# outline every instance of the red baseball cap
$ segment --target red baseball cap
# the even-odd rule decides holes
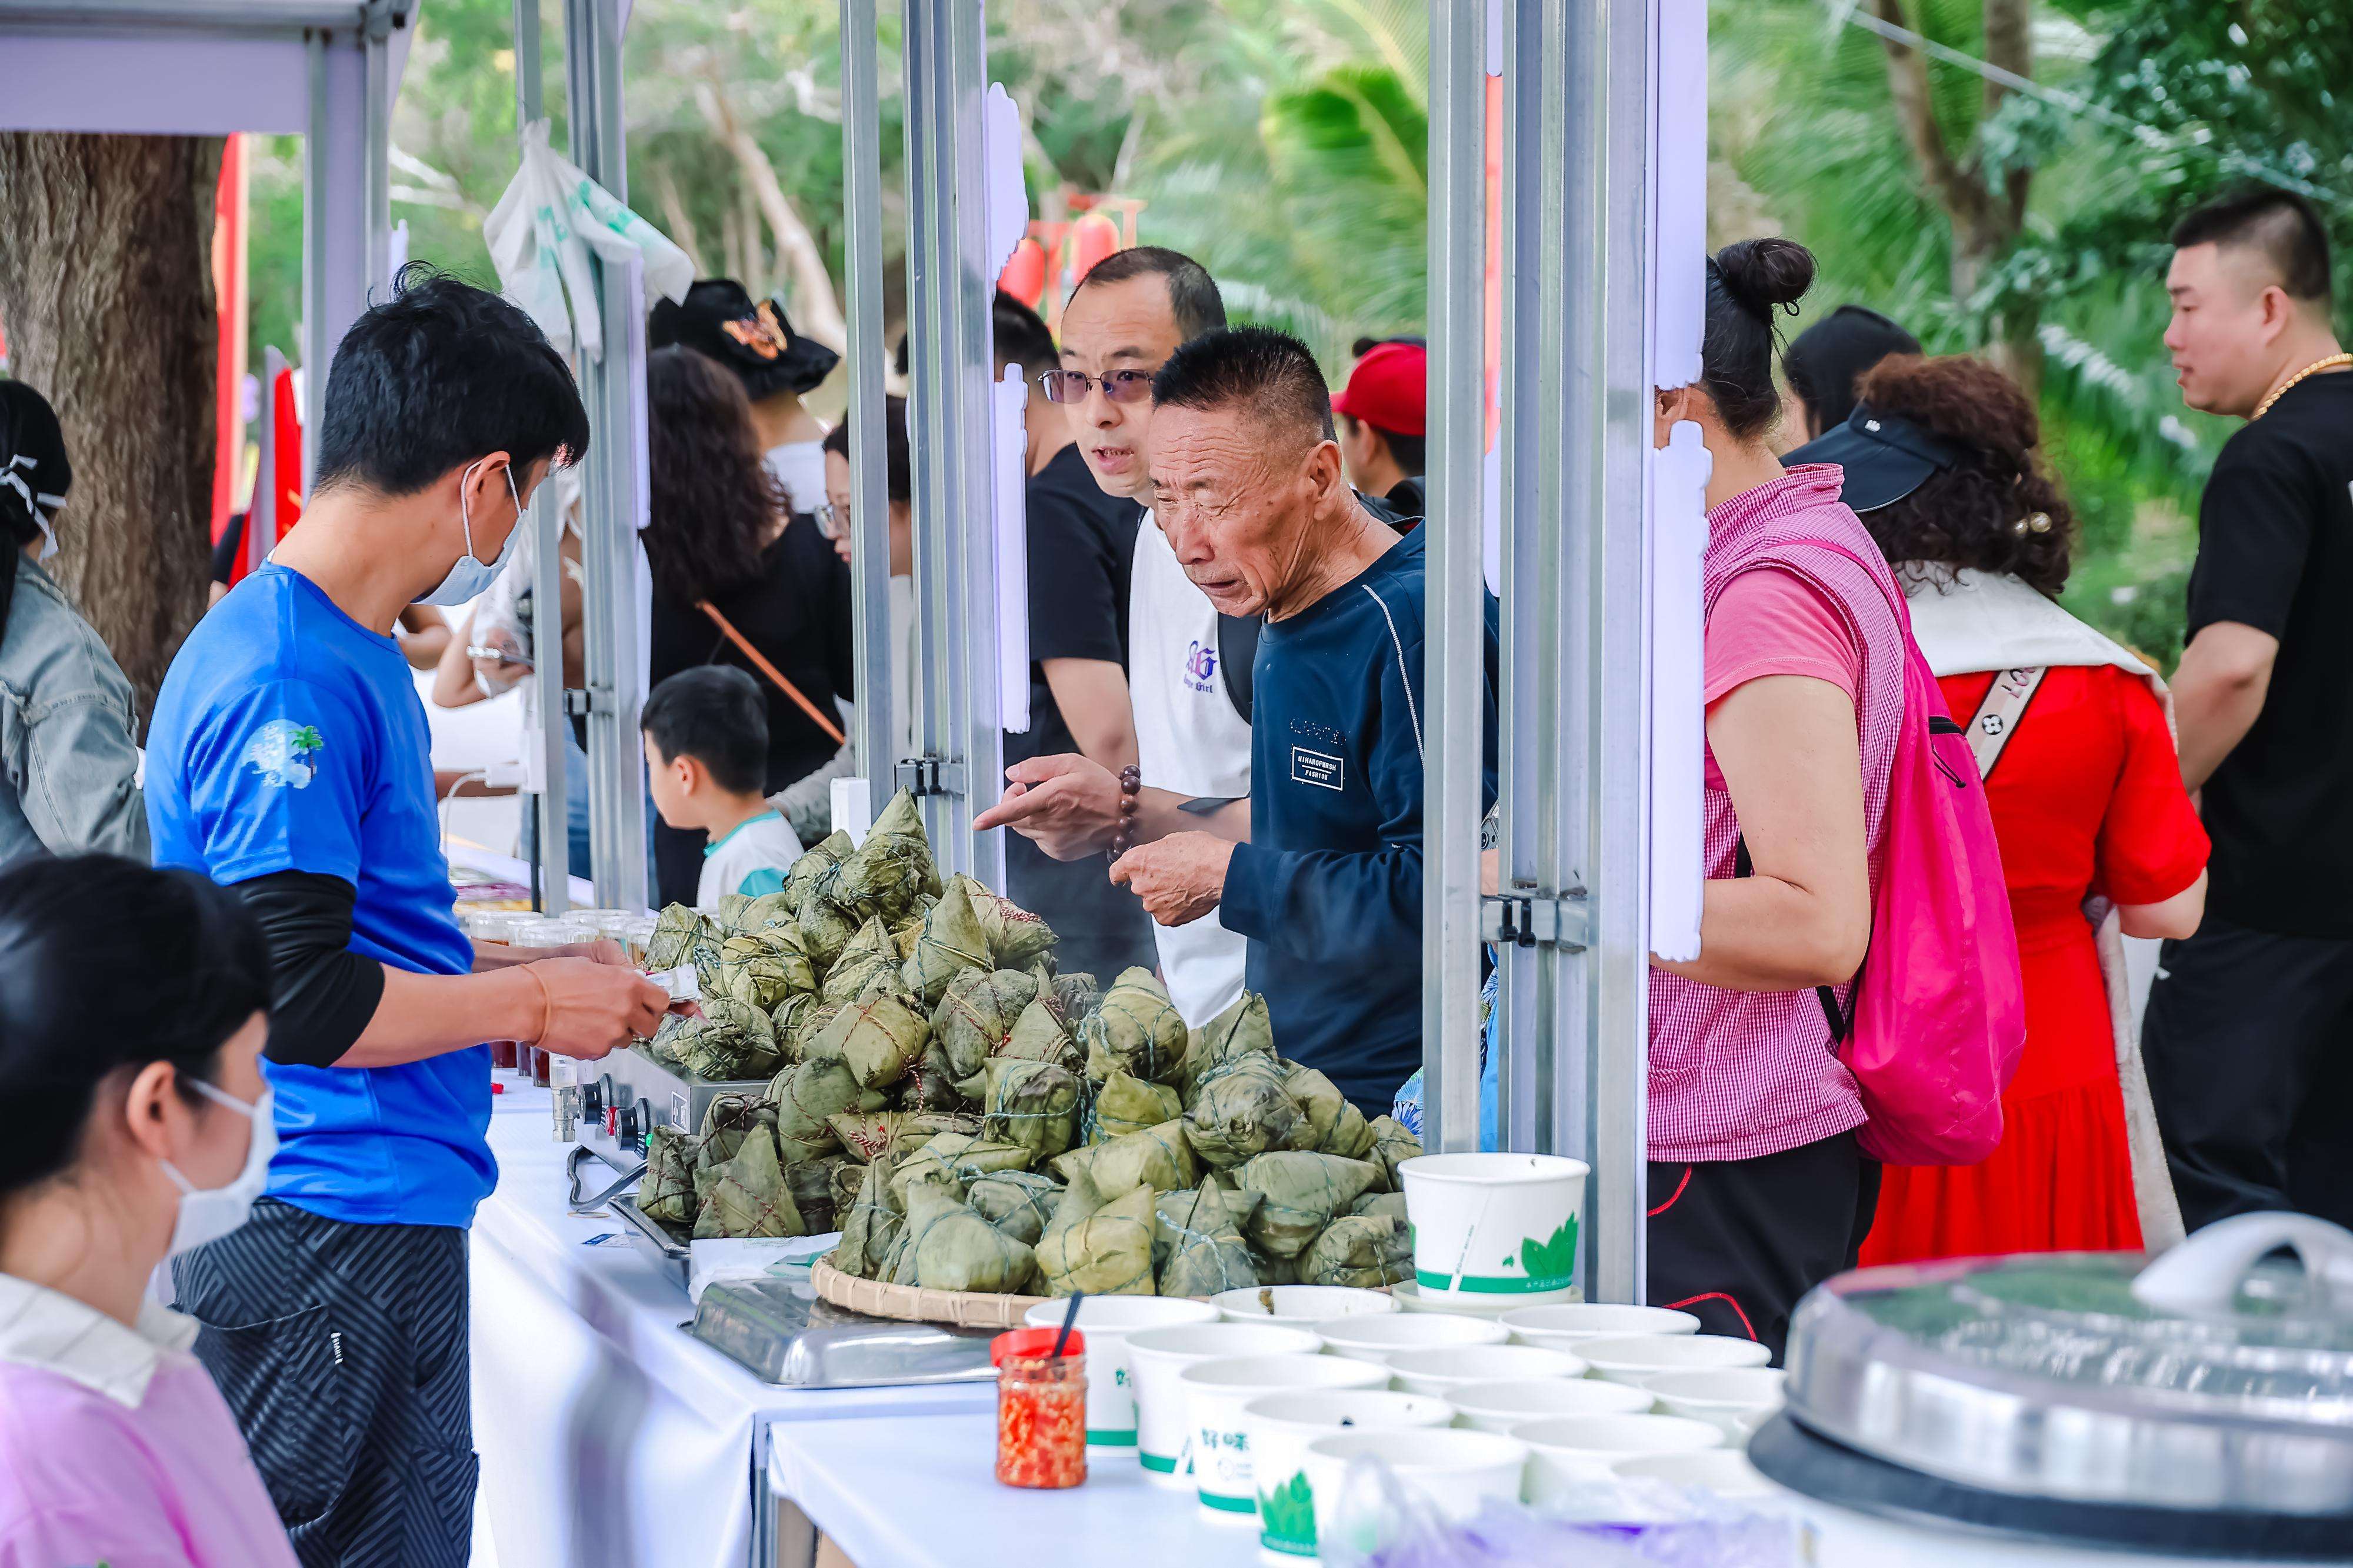
[[[1331,400],[1335,412],[1395,434],[1418,437],[1425,435],[1428,374],[1426,348],[1412,344],[1384,342],[1368,350],[1354,367],[1345,388]]]

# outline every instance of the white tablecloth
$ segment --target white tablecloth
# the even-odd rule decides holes
[[[1148,1484],[1133,1458],[1091,1461],[1088,1479],[1076,1489],[1037,1490],[1003,1486],[994,1479],[995,1417],[992,1411],[911,1421],[871,1418],[776,1427],[772,1430],[768,1480],[778,1495],[792,1499],[859,1568],[1044,1568],[1057,1564],[1150,1568],[1240,1568],[1256,1562],[1256,1522],[1210,1522],[1193,1495]]]
[[[754,1436],[762,1426],[884,1415],[917,1416],[989,1410],[993,1384],[798,1391],[775,1387],[680,1331],[691,1316],[686,1296],[628,1245],[590,1245],[599,1236],[618,1237],[619,1220],[567,1214],[563,1145],[550,1138],[549,1096],[502,1073],[489,1137],[501,1166],[499,1189],[479,1213],[472,1238],[472,1357],[475,1441],[482,1460],[482,1491],[501,1568],[742,1568],[749,1560],[754,1495],[764,1489],[754,1465]],[[585,1181],[604,1172],[592,1162]]]

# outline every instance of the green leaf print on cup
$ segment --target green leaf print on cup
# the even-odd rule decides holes
[[[1534,1289],[1556,1289],[1568,1284],[1573,1278],[1577,1239],[1577,1218],[1573,1214],[1542,1244],[1532,1238],[1523,1239],[1518,1261]],[[1514,1260],[1506,1258],[1504,1265],[1509,1268]]]
[[[1304,1473],[1294,1473],[1289,1480],[1272,1490],[1261,1492],[1259,1506],[1261,1523],[1261,1545],[1274,1551],[1304,1557],[1314,1556],[1317,1540],[1312,1490]]]

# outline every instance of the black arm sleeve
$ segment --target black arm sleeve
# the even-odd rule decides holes
[[[276,1063],[321,1067],[334,1065],[362,1035],[381,1003],[385,983],[383,964],[349,949],[356,892],[352,884],[335,877],[286,870],[233,885],[261,929],[271,953],[272,1018],[266,1057]]]

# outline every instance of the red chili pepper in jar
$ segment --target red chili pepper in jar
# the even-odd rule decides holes
[[[1079,1485],[1086,1479],[1084,1340],[1082,1332],[1070,1331],[1061,1356],[1053,1355],[1058,1329],[1035,1327],[1000,1334],[992,1342],[992,1359],[998,1373],[997,1479],[1006,1485],[1056,1489]]]

